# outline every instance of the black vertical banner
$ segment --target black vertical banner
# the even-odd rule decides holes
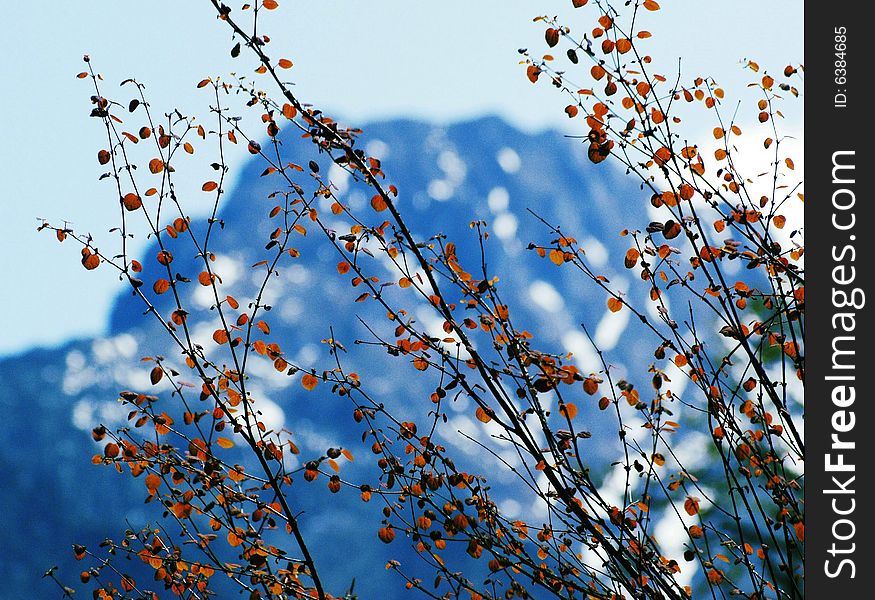
[[[868,257],[875,235],[865,174],[872,171],[870,131],[864,79],[869,76],[869,26],[864,14],[865,2],[806,2],[805,25],[805,77],[806,273],[812,285],[806,295],[806,367],[805,414],[806,442],[805,495],[806,499],[805,554],[806,594],[811,599],[872,597],[871,575],[873,570],[872,519],[870,515],[873,438],[873,413],[867,378],[875,373],[868,336],[873,332],[870,303],[875,302],[872,266]]]

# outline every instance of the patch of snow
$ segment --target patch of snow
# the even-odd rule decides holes
[[[260,419],[269,430],[278,430],[285,426],[285,413],[281,407],[275,402],[259,393],[252,395],[255,399],[254,406],[256,411],[260,412]]]
[[[493,214],[499,214],[507,210],[509,203],[509,194],[506,188],[499,186],[491,189],[488,194],[487,199],[487,203],[490,210]]]
[[[614,313],[607,309],[599,322],[594,335],[595,344],[604,351],[609,351],[616,347],[628,325],[631,312],[627,309]]]
[[[293,298],[288,298],[279,306],[279,314],[282,320],[287,323],[294,323],[300,318],[303,313],[303,307],[301,302],[298,298],[292,297]]]
[[[319,355],[319,349],[313,344],[304,344],[299,350],[295,358],[295,362],[299,364],[303,367],[306,367],[316,362]]]
[[[530,284],[528,291],[530,299],[534,304],[547,311],[553,313],[558,312],[564,308],[564,301],[562,297],[554,287],[549,283],[542,280],[536,280]]]
[[[448,428],[445,437],[446,441],[465,454],[472,456],[476,455],[482,451],[481,447],[473,441],[464,436],[460,435],[455,432],[463,432],[472,438],[477,439],[477,428],[473,421],[466,415],[459,414],[451,418],[446,426]]]
[[[503,171],[508,174],[513,174],[519,171],[521,167],[521,159],[517,152],[508,147],[503,147],[497,154],[496,159]]]
[[[300,264],[295,264],[284,270],[282,274],[289,282],[299,286],[305,285],[309,283],[311,278],[311,273],[306,267]]]
[[[383,160],[389,157],[390,153],[390,148],[387,143],[379,139],[375,139],[368,142],[365,147],[365,151],[368,156],[374,157]]]
[[[86,366],[86,358],[84,354],[77,350],[72,350],[65,356],[66,369],[73,371],[78,371],[82,369]]]
[[[328,178],[335,187],[337,196],[344,194],[349,188],[349,183],[351,176],[349,172],[335,163],[332,163],[329,169]],[[325,200],[329,206],[333,201],[326,197]]]
[[[438,166],[445,174],[451,185],[455,186],[463,181],[467,173],[467,168],[464,162],[454,150],[444,150],[438,155],[437,162]]]
[[[95,426],[93,415],[94,412],[93,407],[91,402],[85,399],[81,399],[73,406],[71,417],[72,424],[77,428],[81,430],[88,430]]]
[[[100,364],[105,364],[116,361],[120,357],[125,358],[129,358],[133,357],[137,350],[137,343],[135,338],[127,333],[122,335],[106,338],[98,338],[93,341],[91,349],[94,360]]]
[[[499,503],[499,509],[503,516],[510,518],[515,518],[521,514],[522,507],[520,503],[513,499],[505,499]]]
[[[682,570],[674,575],[676,580],[680,586],[690,585],[698,567],[698,562],[688,562],[681,560],[684,549],[684,543],[690,540],[686,530],[679,523],[676,515],[668,514],[657,522],[653,532],[656,539],[663,553],[667,558],[677,560]]]
[[[493,229],[496,235],[503,241],[508,241],[514,237],[518,228],[518,222],[516,217],[510,213],[506,212],[497,216],[493,223]]]
[[[427,190],[430,197],[437,201],[445,201],[453,197],[454,190],[453,186],[448,181],[441,179],[434,179],[429,182]]]
[[[570,330],[565,333],[562,338],[562,344],[566,351],[571,352],[577,366],[587,372],[596,372],[602,368],[601,362],[593,345],[583,332],[576,330]]]
[[[609,257],[609,250],[599,240],[594,237],[587,237],[581,245],[585,252],[587,261],[594,267],[601,268],[607,265]]]

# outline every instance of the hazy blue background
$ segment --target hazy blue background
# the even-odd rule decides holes
[[[74,246],[57,244],[50,235],[36,235],[37,216],[57,222],[67,218],[78,229],[101,234],[114,224],[115,210],[107,210],[106,186],[98,187],[95,154],[102,144],[100,127],[88,117],[90,85],[73,77],[82,69],[81,55],[88,52],[107,80],[107,94],[114,93],[120,80],[132,76],[147,84],[153,106],[196,111],[207,102],[193,87],[201,78],[251,66],[251,62],[231,61],[228,30],[216,22],[207,0],[116,1],[104,2],[3,2],[2,16],[6,25],[0,43],[3,92],[0,96],[0,170],[2,174],[0,232],[3,254],[0,264],[0,313],[5,319],[0,354],[102,332],[117,286],[108,269],[85,279]],[[406,116],[441,122],[485,114],[498,114],[521,129],[568,128],[563,99],[545,86],[532,86],[523,77],[516,48],[526,46],[543,53],[543,27],[530,23],[538,9],[560,14],[573,14],[570,0],[536,2],[516,0],[448,0],[440,2],[323,0],[302,2],[286,0],[264,29],[272,36],[271,54],[290,57],[297,64],[289,73],[302,97],[358,125],[383,117]],[[802,2],[712,2],[664,0],[661,12],[645,15],[653,33],[652,54],[666,60],[682,55],[685,74],[714,73],[729,90],[751,78],[739,65],[748,56],[777,70],[802,58]],[[577,21],[579,31],[591,28],[590,18]]]

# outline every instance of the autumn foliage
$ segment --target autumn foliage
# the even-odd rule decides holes
[[[156,522],[95,547],[74,546],[83,584],[97,598],[205,598],[218,586],[236,586],[249,598],[351,598],[348,590],[328,588],[310,549],[321,540],[305,538],[293,497],[316,485],[381,505],[379,517],[369,524],[376,544],[410,545],[423,563],[414,568],[393,559],[386,565],[412,593],[434,598],[683,599],[693,597],[799,598],[803,596],[804,506],[800,481],[804,449],[799,409],[788,388],[804,380],[804,275],[801,233],[784,231],[802,191],[780,129],[780,103],[795,98],[802,73],[792,65],[774,78],[749,61],[756,94],[753,123],[739,123],[715,79],[679,74],[646,53],[658,2],[635,0],[622,6],[578,0],[575,24],[539,16],[548,54],[521,49],[522,77],[568,99],[565,114],[579,125],[583,153],[605,170],[619,164],[647,193],[629,200],[628,251],[619,259],[653,304],[645,307],[594,268],[572,230],[534,217],[529,251],[600,290],[609,312],[629,311],[645,330],[653,361],[620,380],[599,349],[600,363],[581,368],[564,350],[547,347],[513,315],[520,298],[504,297],[500,276],[488,270],[489,224],[474,220],[469,234],[480,241],[481,255],[461,255],[452,239],[414,237],[391,173],[357,144],[359,134],[305,103],[286,79],[293,60],[270,56],[268,28],[280,3],[269,0],[233,7],[211,0],[220,23],[234,35],[231,52],[250,75],[225,80],[213,76],[197,83],[215,120],[208,126],[178,112],[156,114],[138,81],[124,82],[124,102],[104,97],[104,83],[88,58],[81,79],[92,83],[93,118],[105,128],[107,144],[96,153],[118,207],[117,239],[102,240],[45,222],[43,228],[76,245],[85,270],[111,270],[124,280],[179,353],[176,357],[148,356],[154,390],[120,390],[119,399],[129,408],[129,425],[117,431],[96,423],[92,435],[104,448],[92,461],[139,480]],[[270,329],[276,318],[262,297],[289,262],[308,260],[295,241],[313,235],[336,256],[336,277],[351,284],[350,303],[377,304],[386,321],[368,324],[372,351],[392,354],[405,377],[433,377],[431,395],[413,399],[416,417],[400,416],[369,382],[372,373],[347,370],[344,346],[358,341],[336,339],[326,323],[326,362],[298,365]],[[225,292],[212,243],[223,232],[216,210],[228,182],[227,154],[242,151],[254,155],[277,187],[264,216],[274,227],[252,272],[261,281],[257,297],[245,302]],[[365,449],[331,447],[318,456],[303,456],[289,432],[267,428],[250,387],[253,364],[264,362],[297,381],[303,393],[326,389],[348,406],[349,422],[360,430]],[[504,462],[524,493],[541,504],[547,517],[530,520],[503,516],[486,474],[438,443],[438,430],[449,436],[446,405],[459,394],[470,400],[470,414],[516,454],[519,463]],[[340,200],[323,164],[297,164],[279,141],[281,130],[303,136],[371,198],[360,211]],[[182,156],[209,154],[214,174],[198,191],[213,205],[209,219],[192,219],[174,183]],[[197,341],[185,290],[190,285],[209,290],[215,324],[208,351]],[[675,445],[690,427],[705,435],[710,468],[689,471]],[[146,234],[159,246],[149,277],[127,249],[128,236]],[[710,139],[690,140],[684,118],[698,110],[714,124]],[[684,550],[670,555],[654,528],[662,519],[672,519]],[[595,472],[620,472],[622,504],[605,499]],[[260,115],[262,129],[248,131],[225,109],[231,102]],[[412,315],[424,305],[441,321],[443,337],[431,334]],[[353,224],[348,231],[332,231],[320,207],[323,200]],[[595,444],[616,450],[614,465],[591,464],[587,449]],[[196,271],[180,272],[173,249],[182,244],[198,259]],[[344,474],[349,462],[373,462],[370,479],[354,480]],[[765,150],[767,159],[750,167],[739,147]],[[674,379],[688,379],[683,397],[671,392]],[[173,299],[169,313],[155,307],[158,297]],[[589,317],[580,314],[581,330],[591,341]],[[387,263],[395,270],[391,280],[379,275]]]

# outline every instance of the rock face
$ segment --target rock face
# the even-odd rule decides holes
[[[552,132],[527,136],[493,117],[444,127],[409,121],[378,122],[366,128],[367,152],[382,158],[385,172],[401,192],[399,203],[416,235],[423,239],[440,231],[457,244],[460,257],[480,252],[469,222],[478,218],[489,222],[491,237],[487,248],[489,270],[501,278],[502,295],[526,329],[537,333],[540,347],[573,353],[584,373],[602,368],[578,324],[585,321],[620,376],[632,364],[635,377],[644,378],[654,347],[638,341],[640,324],[628,322],[629,311],[607,312],[604,294],[573,269],[559,268],[525,249],[529,242],[550,242],[551,234],[528,210],[575,236],[615,289],[627,289],[635,274],[622,268],[627,242],[617,235],[631,214],[639,226],[646,224],[642,207],[647,199],[632,180],[610,167],[589,165],[583,145]],[[142,484],[89,463],[98,448],[88,433],[95,424],[120,425],[127,411],[116,402],[120,389],[148,389],[148,368],[138,358],[158,354],[179,358],[152,318],[144,316],[138,300],[123,292],[114,306],[105,337],[72,341],[59,348],[34,350],[0,360],[0,402],[4,417],[0,425],[0,474],[5,492],[0,497],[6,551],[0,563],[0,598],[20,597],[21,589],[40,589],[38,597],[54,593],[39,577],[50,565],[60,565],[62,577],[74,581],[79,571],[68,549],[73,542],[92,544],[124,530],[126,521],[137,527],[157,518],[152,505],[144,505]],[[399,376],[404,361],[352,342],[370,337],[358,318],[386,326],[377,308],[351,302],[359,292],[335,272],[337,258],[312,233],[300,240],[301,261],[288,264],[270,292],[272,334],[302,364],[323,364],[328,356],[319,341],[328,336],[329,324],[348,349],[347,368],[367,373],[371,388],[382,397],[412,403],[428,401],[429,380]],[[336,591],[354,579],[362,598],[396,598],[405,594],[401,580],[384,569],[388,550],[374,543],[379,507],[363,505],[354,494],[337,494],[327,511],[325,497],[306,488],[297,501],[308,535],[329,541],[315,545],[317,559]],[[251,383],[269,420],[290,428],[303,452],[322,453],[330,445],[342,445],[363,456],[367,451],[350,416],[350,406],[323,392],[305,395],[296,379],[264,370],[264,377]],[[216,270],[237,298],[252,297],[254,284],[247,268],[262,257],[264,240],[274,226],[264,219],[273,182],[258,176],[265,166],[252,163],[245,168],[220,212],[226,226],[215,239]],[[528,499],[514,490],[513,480],[496,476],[492,485],[506,498],[502,507],[512,516],[533,517]],[[490,472],[492,462],[474,445],[456,436],[443,440],[481,472]],[[460,401],[449,431],[461,430],[476,438],[488,439],[488,433]],[[191,283],[192,323],[205,322],[201,331],[211,332],[209,302],[198,297],[197,285]],[[345,203],[364,206],[370,196],[337,178]],[[309,143],[288,139],[301,165],[314,157],[327,170],[328,160],[313,155]],[[178,256],[180,273],[195,257]],[[598,413],[596,407],[581,400],[581,411]],[[603,448],[593,446],[591,455],[596,465]],[[350,226],[338,220],[338,232]],[[168,308],[161,296],[159,310]]]

